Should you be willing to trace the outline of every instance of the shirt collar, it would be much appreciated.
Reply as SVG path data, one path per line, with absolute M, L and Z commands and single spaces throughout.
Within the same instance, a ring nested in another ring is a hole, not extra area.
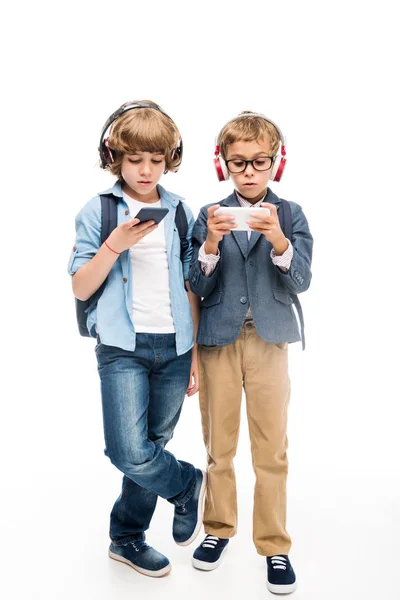
M 253 204 L 243 197 L 236 191 L 235 191 L 239 204 L 243 207 L 250 207 L 248 208 L 255 207 L 260 207 L 261 205 L 264 201 L 267 194 L 264 195 L 260 200 Z

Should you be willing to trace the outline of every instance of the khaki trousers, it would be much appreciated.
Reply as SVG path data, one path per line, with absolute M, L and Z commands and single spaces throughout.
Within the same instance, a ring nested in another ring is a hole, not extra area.
M 290 394 L 290 381 L 288 375 L 288 345 L 268 343 L 259 337 L 252 321 L 247 320 L 236 342 L 226 346 L 199 346 L 200 388 L 200 404 L 204 441 L 207 452 L 208 478 L 204 517 L 204 532 L 224 538 L 233 537 L 237 530 L 237 495 L 233 460 L 236 452 L 239 433 L 242 390 L 244 386 L 253 466 L 256 478 L 254 494 L 253 525 L 253 539 L 258 553 L 265 556 L 288 554 L 292 542 L 286 531 L 286 483 L 288 464 L 286 453 L 287 447 L 287 411 Z

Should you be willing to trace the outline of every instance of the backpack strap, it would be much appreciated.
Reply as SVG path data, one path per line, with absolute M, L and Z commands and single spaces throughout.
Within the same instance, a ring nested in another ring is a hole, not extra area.
M 100 195 L 101 205 L 101 225 L 100 240 L 102 245 L 116 226 L 117 226 L 117 200 L 111 195 Z M 79 300 L 75 298 L 77 321 L 80 334 L 86 337 L 90 337 L 90 333 L 87 328 L 87 314 L 93 305 L 97 303 L 104 290 L 107 278 L 91 297 L 84 301 Z
M 101 232 L 100 239 L 102 245 L 109 236 L 112 231 L 117 227 L 117 208 L 118 202 L 112 194 L 108 195 L 100 195 L 101 205 Z M 107 280 L 107 277 L 103 283 L 93 295 L 90 299 L 90 305 L 93 302 L 97 303 L 105 288 Z
M 278 209 L 278 216 L 281 228 L 286 238 L 290 240 L 292 239 L 292 215 L 290 205 L 287 200 L 281 199 L 280 211 Z M 304 317 L 303 312 L 298 296 L 295 294 L 291 294 L 292 298 L 298 314 L 300 324 L 302 344 L 302 349 L 305 350 L 305 336 Z
M 118 202 L 113 195 L 100 195 L 101 205 L 101 245 L 108 238 L 110 234 L 117 226 L 117 204 Z
M 189 242 L 187 239 L 188 225 L 186 213 L 183 206 L 182 201 L 179 201 L 176 209 L 175 218 L 175 222 L 179 234 L 181 247 L 181 261 L 183 261 L 183 256 L 189 246 Z

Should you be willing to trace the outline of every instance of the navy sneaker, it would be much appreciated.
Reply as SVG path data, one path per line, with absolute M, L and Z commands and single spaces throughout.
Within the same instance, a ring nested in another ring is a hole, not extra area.
M 230 539 L 222 539 L 216 536 L 207 534 L 203 542 L 195 551 L 192 558 L 192 564 L 197 569 L 208 571 L 216 569 L 219 565 L 221 561 Z
M 194 491 L 192 497 L 183 505 L 179 506 L 175 506 L 173 525 L 173 538 L 178 545 L 185 546 L 193 542 L 197 536 L 202 526 L 203 510 L 204 498 L 206 487 L 206 473 L 200 469 L 196 469 L 196 481 Z
M 270 592 L 277 594 L 287 594 L 293 592 L 297 587 L 296 577 L 288 556 L 289 555 L 275 555 L 270 557 L 266 557 L 267 565 L 267 587 Z
M 142 540 L 129 542 L 125 545 L 118 545 L 111 543 L 108 554 L 110 558 L 127 564 L 140 573 L 152 577 L 161 577 L 167 574 L 171 569 L 171 565 L 167 557 L 157 551 Z

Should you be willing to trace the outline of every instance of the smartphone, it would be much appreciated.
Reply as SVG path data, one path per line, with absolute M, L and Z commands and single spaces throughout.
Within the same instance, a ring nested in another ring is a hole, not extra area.
M 270 215 L 270 210 L 265 207 L 220 207 L 215 211 L 214 215 L 216 216 L 222 214 L 230 215 L 235 217 L 234 223 L 238 226 L 231 231 L 252 231 L 246 221 L 251 220 L 258 222 L 261 220 L 251 214 L 266 214 Z
M 147 207 L 141 209 L 135 216 L 134 218 L 138 218 L 142 222 L 153 220 L 156 224 L 160 223 L 169 211 L 169 208 L 155 207 Z

